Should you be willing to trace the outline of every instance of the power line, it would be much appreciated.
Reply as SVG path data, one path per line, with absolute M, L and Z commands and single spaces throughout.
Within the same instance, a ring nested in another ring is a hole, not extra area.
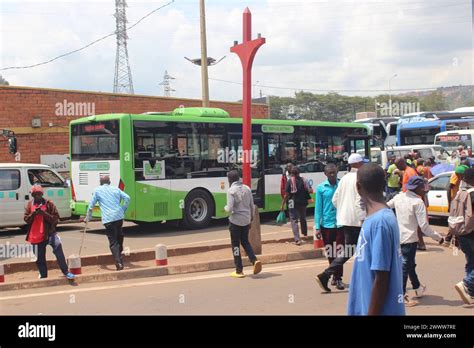
M 80 48 L 66 53 L 53 58 L 47 61 L 35 64 L 24 66 L 8 67 L 4 68 L 0 68 L 0 71 L 3 71 L 17 69 L 25 69 L 32 68 L 48 64 L 65 57 L 84 50 L 93 45 L 110 37 L 118 35 L 116 30 L 114 32 L 104 36 Z M 126 30 L 130 31 L 132 29 L 145 19 L 153 14 L 158 11 L 170 5 L 176 1 L 172 0 L 171 1 L 161 6 L 150 12 L 141 18 Z
M 259 87 L 271 89 L 288 90 L 298 91 L 297 90 L 303 91 L 318 92 L 347 92 L 345 93 L 354 92 L 364 92 L 368 93 L 373 92 L 382 92 L 397 91 L 401 92 L 406 91 L 422 91 L 437 90 L 438 88 L 431 87 L 423 88 L 399 89 L 390 89 L 392 90 L 384 89 L 369 89 L 371 90 L 357 89 L 352 90 L 346 89 L 323 89 L 303 88 L 299 87 L 297 88 L 291 87 L 273 86 L 258 84 L 258 88 Z M 225 80 L 221 79 L 209 78 L 211 80 L 231 84 L 242 85 L 242 83 L 240 82 Z

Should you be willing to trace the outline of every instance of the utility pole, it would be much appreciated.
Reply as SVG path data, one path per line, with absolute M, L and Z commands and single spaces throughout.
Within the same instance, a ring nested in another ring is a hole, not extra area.
M 389 101 L 390 117 L 394 116 L 393 115 L 392 110 L 392 99 L 391 86 L 391 82 L 394 78 L 398 77 L 398 74 L 394 74 L 389 80 Z
M 168 74 L 168 71 L 165 71 L 165 76 L 164 74 L 163 81 L 158 85 L 163 86 L 164 94 L 165 97 L 171 97 L 171 92 L 175 92 L 175 91 L 171 86 L 170 82 L 171 80 L 175 80 L 175 78 Z
M 116 8 L 115 16 L 116 20 L 116 40 L 117 44 L 115 68 L 114 87 L 114 93 L 119 93 L 134 94 L 131 70 L 130 68 L 127 44 L 128 37 L 127 32 L 127 23 L 126 10 L 127 4 L 125 0 L 115 0 Z
M 209 85 L 208 68 L 207 45 L 206 28 L 205 5 L 205 0 L 200 0 L 200 18 L 201 40 L 201 67 L 202 89 L 202 107 L 209 107 L 210 103 L 209 102 Z

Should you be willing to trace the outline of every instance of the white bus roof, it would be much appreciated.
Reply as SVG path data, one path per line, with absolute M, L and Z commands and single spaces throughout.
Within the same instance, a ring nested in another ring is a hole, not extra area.
M 387 146 L 384 148 L 388 151 L 393 150 L 407 150 L 412 149 L 414 150 L 423 149 L 437 147 L 435 148 L 442 147 L 439 145 L 429 144 L 426 144 L 422 145 L 413 145 L 395 146 Z
M 39 168 L 52 169 L 48 166 L 43 164 L 38 164 L 20 163 L 0 163 L 0 168 L 19 168 L 17 167 L 24 168 L 32 168 L 30 167 Z
M 454 130 L 441 132 L 437 134 L 436 135 L 436 136 L 443 135 L 460 134 L 474 134 L 474 129 L 462 129 L 458 130 Z
M 450 112 L 474 112 L 474 107 L 461 107 L 463 108 L 459 108 L 452 111 Z

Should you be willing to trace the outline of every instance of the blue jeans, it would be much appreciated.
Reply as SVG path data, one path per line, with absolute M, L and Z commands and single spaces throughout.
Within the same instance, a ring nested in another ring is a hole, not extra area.
M 55 233 L 56 234 L 51 235 L 48 240 L 38 244 L 35 244 L 33 249 L 34 249 L 36 254 L 37 260 L 36 262 L 41 278 L 47 278 L 48 273 L 46 259 L 46 249 L 47 245 L 51 245 L 53 252 L 56 257 L 59 267 L 64 275 L 65 275 L 69 272 L 66 260 L 64 254 L 59 236 Z
M 465 269 L 466 275 L 463 281 L 465 286 L 467 289 L 470 296 L 474 296 L 474 236 L 469 235 L 467 236 L 459 236 L 459 244 L 461 249 L 465 255 L 466 259 L 466 264 Z
M 416 270 L 416 265 L 415 260 L 417 249 L 418 244 L 416 241 L 415 243 L 401 244 L 402 259 L 403 279 L 403 293 L 406 294 L 406 288 L 408 277 L 412 285 L 413 289 L 418 289 L 420 286 L 420 282 L 417 275 Z

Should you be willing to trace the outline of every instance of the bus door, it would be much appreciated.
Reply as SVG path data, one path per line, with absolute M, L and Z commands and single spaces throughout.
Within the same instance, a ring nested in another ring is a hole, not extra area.
M 251 187 L 255 204 L 260 208 L 264 208 L 264 198 L 265 192 L 264 181 L 263 146 L 263 138 L 262 134 L 252 134 L 252 144 L 250 157 L 252 177 L 252 183 Z M 229 134 L 229 150 L 231 154 L 229 157 L 230 168 L 239 170 L 239 174 L 242 175 L 242 166 L 244 153 L 243 152 L 243 143 L 242 134 Z
M 345 150 L 344 150 L 349 156 L 354 153 L 358 153 L 366 159 L 371 160 L 370 146 L 370 136 L 366 135 L 349 135 L 346 140 L 344 144 Z

